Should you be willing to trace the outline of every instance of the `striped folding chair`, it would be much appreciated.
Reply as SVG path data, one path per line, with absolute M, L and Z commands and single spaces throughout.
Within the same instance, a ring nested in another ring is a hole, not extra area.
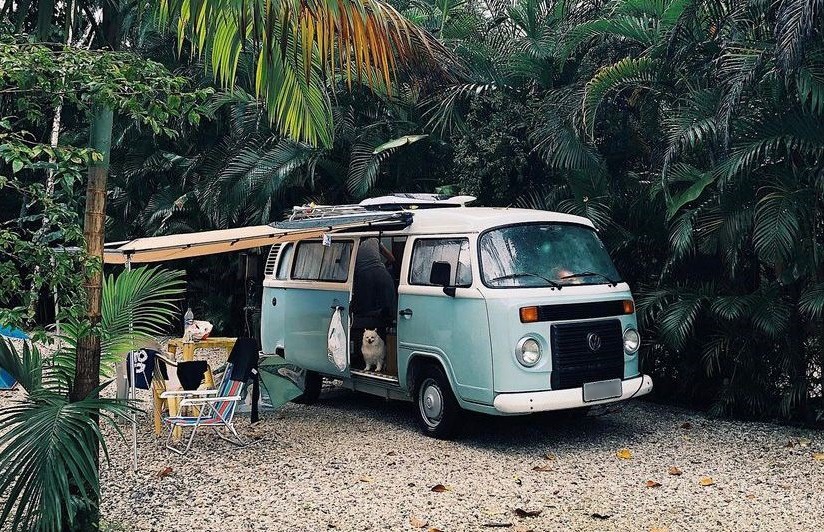
M 182 416 L 168 416 L 164 419 L 164 423 L 169 425 L 169 431 L 166 443 L 166 448 L 180 455 L 185 455 L 189 450 L 199 427 L 210 427 L 223 439 L 235 445 L 247 445 L 233 426 L 233 419 L 237 404 L 241 399 L 240 393 L 244 382 L 232 379 L 232 364 L 227 364 L 220 386 L 216 389 L 185 392 L 183 398 L 180 402 L 181 413 L 185 407 L 194 407 L 198 410 L 197 415 Z M 191 428 L 191 433 L 184 448 L 173 445 L 173 434 L 176 428 Z M 168 394 L 174 393 L 180 398 L 181 391 L 161 393 L 161 399 Z

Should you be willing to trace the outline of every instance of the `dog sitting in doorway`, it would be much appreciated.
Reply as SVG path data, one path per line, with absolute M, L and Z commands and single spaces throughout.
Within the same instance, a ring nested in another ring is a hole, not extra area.
M 383 367 L 386 356 L 386 347 L 384 342 L 378 334 L 376 329 L 366 329 L 363 334 L 361 351 L 365 362 L 365 370 L 368 371 L 374 366 L 376 372 L 381 372 Z

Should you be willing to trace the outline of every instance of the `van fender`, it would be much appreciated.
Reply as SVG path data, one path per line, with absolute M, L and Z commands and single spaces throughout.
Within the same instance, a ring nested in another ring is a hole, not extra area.
M 451 365 L 443 352 L 421 351 L 413 351 L 410 356 L 405 368 L 405 376 L 399 375 L 401 381 L 405 383 L 406 391 L 411 397 L 414 393 L 415 377 L 415 368 L 422 364 L 429 363 L 434 363 L 440 366 L 446 375 L 453 393 L 460 403 L 462 401 L 455 389 L 455 384 L 454 374 Z

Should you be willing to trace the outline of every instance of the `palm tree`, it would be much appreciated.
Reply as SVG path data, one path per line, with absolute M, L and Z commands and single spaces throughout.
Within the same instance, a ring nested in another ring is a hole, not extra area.
M 108 460 L 107 449 L 97 422 L 98 416 L 119 430 L 115 423 L 117 417 L 124 418 L 134 407 L 120 400 L 98 397 L 98 393 L 111 382 L 96 386 L 88 396 L 73 400 L 69 397 L 75 385 L 76 343 L 87 333 L 85 323 L 77 321 L 63 326 L 61 345 L 54 353 L 45 356 L 36 345 L 24 344 L 21 351 L 9 340 L 0 337 L 0 365 L 18 381 L 26 397 L 0 412 L 0 431 L 4 436 L 4 445 L 0 451 L 0 497 L 4 502 L 0 517 L 0 528 L 7 524 L 14 530 L 89 530 L 96 525 L 90 516 L 96 516 L 99 490 L 98 461 L 98 441 L 102 443 L 104 455 Z M 103 309 L 101 331 L 105 361 L 104 374 L 110 370 L 112 362 L 121 360 L 124 353 L 136 348 L 144 340 L 164 332 L 177 315 L 176 303 L 183 289 L 182 272 L 143 267 L 106 279 L 102 293 Z

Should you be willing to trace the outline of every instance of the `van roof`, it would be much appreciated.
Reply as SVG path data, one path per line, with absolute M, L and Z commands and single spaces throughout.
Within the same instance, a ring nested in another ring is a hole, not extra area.
M 402 232 L 412 233 L 471 233 L 480 232 L 493 227 L 518 223 L 541 222 L 570 223 L 595 228 L 589 219 L 578 216 L 548 211 L 514 208 L 468 207 L 453 207 L 449 208 L 423 209 L 413 210 L 412 224 Z

